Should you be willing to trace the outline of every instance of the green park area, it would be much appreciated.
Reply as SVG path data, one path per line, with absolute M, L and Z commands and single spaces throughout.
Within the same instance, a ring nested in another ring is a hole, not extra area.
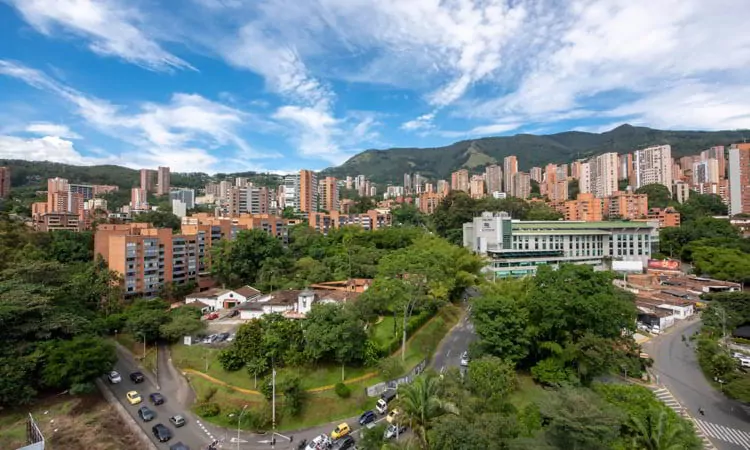
M 394 334 L 393 321 L 380 320 L 371 329 L 371 334 L 397 343 L 398 352 L 383 359 L 388 363 L 354 366 L 344 365 L 344 382 L 347 388 L 343 393 L 336 385 L 342 381 L 342 367 L 338 365 L 309 365 L 282 367 L 277 372 L 277 379 L 280 385 L 286 379 L 299 380 L 300 407 L 297 413 L 292 415 L 284 406 L 286 400 L 284 394 L 277 397 L 279 415 L 277 422 L 281 429 L 293 430 L 350 417 L 372 408 L 375 400 L 366 395 L 366 388 L 381 381 L 405 374 L 433 352 L 441 339 L 457 322 L 461 315 L 460 309 L 449 304 L 430 317 L 408 338 L 404 362 L 401 362 L 400 343 L 400 328 Z M 270 412 L 270 401 L 261 393 L 252 393 L 246 391 L 260 391 L 263 384 L 269 381 L 267 376 L 254 376 L 246 370 L 228 371 L 220 364 L 219 355 L 222 350 L 202 345 L 187 346 L 179 342 L 172 347 L 172 360 L 180 369 L 190 369 L 186 374 L 196 393 L 197 400 L 195 412 L 211 422 L 224 426 L 237 426 L 232 417 L 245 405 L 249 405 L 249 417 L 242 422 L 245 427 L 262 429 Z M 202 372 L 213 379 L 209 379 L 191 371 Z M 381 330 L 389 326 L 387 334 Z

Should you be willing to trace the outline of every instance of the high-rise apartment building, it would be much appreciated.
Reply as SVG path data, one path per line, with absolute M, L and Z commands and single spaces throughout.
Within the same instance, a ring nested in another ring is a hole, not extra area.
M 640 194 L 618 191 L 613 194 L 613 196 L 608 199 L 607 203 L 609 204 L 608 211 L 609 220 L 613 220 L 617 218 L 625 220 L 631 220 L 646 217 L 648 213 L 648 199 L 646 194 Z
M 414 193 L 419 194 L 423 192 L 423 188 L 425 180 L 419 173 L 415 173 L 413 177 L 412 183 L 413 191 Z
M 583 161 L 574 161 L 570 166 L 570 177 L 576 180 L 580 179 L 580 169 L 582 162 Z
M 11 181 L 11 169 L 8 167 L 0 167 L 0 199 L 4 199 L 10 197 Z
M 132 209 L 137 210 L 145 210 L 149 208 L 147 197 L 147 193 L 146 189 L 142 188 L 131 188 L 131 200 L 130 205 Z
M 729 151 L 729 214 L 733 216 L 739 214 L 750 213 L 750 143 L 740 143 L 730 146 Z
M 340 206 L 339 201 L 339 189 L 337 179 L 333 177 L 325 177 L 321 185 L 322 191 L 322 209 L 329 211 L 338 211 Z
M 606 153 L 592 158 L 589 162 L 591 192 L 597 197 L 601 198 L 608 197 L 618 190 L 618 173 L 619 159 L 617 153 Z
M 530 179 L 538 183 L 542 183 L 543 179 L 543 169 L 540 167 L 532 167 L 530 170 Z
M 143 189 L 147 192 L 155 192 L 154 186 L 156 174 L 156 171 L 149 169 L 140 169 L 140 185 L 141 189 Z
M 531 179 L 529 173 L 519 172 L 515 172 L 513 175 L 513 179 L 511 184 L 513 188 L 511 195 L 512 196 L 520 198 L 525 199 L 529 198 L 531 194 Z
M 514 176 L 518 171 L 518 162 L 516 156 L 509 156 L 504 158 L 503 170 L 504 180 L 504 188 L 505 192 L 511 193 L 512 196 L 515 189 L 513 189 L 515 177 Z
M 719 178 L 727 178 L 726 170 L 727 160 L 725 148 L 724 146 L 715 146 L 701 152 L 700 157 L 701 160 L 706 160 L 715 159 L 717 162 L 717 170 Z
M 690 191 L 690 185 L 683 181 L 674 181 L 673 192 L 674 196 L 678 203 L 682 204 L 689 199 Z
M 714 158 L 709 158 L 694 163 L 692 170 L 692 181 L 694 185 L 705 183 L 718 183 L 720 178 L 720 165 L 718 160 Z
M 604 212 L 604 203 L 603 199 L 595 197 L 592 193 L 579 193 L 576 200 L 569 200 L 564 203 L 564 219 L 570 221 L 575 221 L 598 222 L 603 220 Z
M 487 193 L 498 192 L 503 192 L 503 186 L 502 182 L 503 176 L 502 168 L 499 166 L 494 164 L 486 167 L 485 170 L 485 180 L 487 188 Z
M 568 176 L 568 165 L 566 164 L 561 164 L 557 166 L 557 168 L 556 177 L 558 181 L 565 180 L 567 180 Z
M 299 185 L 299 211 L 308 213 L 317 212 L 318 208 L 317 183 L 317 175 L 312 170 L 300 170 L 299 177 L 300 180 Z
M 671 192 L 673 182 L 671 149 L 671 145 L 660 145 L 638 150 L 633 153 L 635 176 L 635 187 L 636 189 L 649 184 L 662 184 Z
M 235 177 L 235 186 L 238 187 L 247 187 L 251 184 L 248 177 Z
M 453 172 L 451 176 L 451 189 L 465 192 L 469 192 L 469 173 L 467 169 L 460 169 L 460 170 Z
M 483 175 L 472 175 L 470 183 L 470 194 L 472 198 L 479 199 L 485 197 L 485 181 Z
M 247 188 L 248 204 L 248 212 L 254 215 L 266 215 L 270 213 L 272 196 L 272 192 L 266 187 L 253 187 L 251 186 Z
M 579 173 L 579 180 L 578 178 L 579 192 L 582 193 L 592 193 L 591 166 L 589 162 L 584 162 L 580 164 Z
M 168 195 L 170 191 L 170 167 L 158 167 L 157 176 L 157 195 Z
M 185 203 L 187 209 L 191 209 L 195 208 L 195 190 L 183 188 L 176 190 L 170 192 L 170 200 L 179 200 Z
M 450 188 L 451 188 L 450 184 L 445 180 L 439 179 L 441 180 L 437 180 L 436 189 L 437 192 L 446 195 L 450 192 Z

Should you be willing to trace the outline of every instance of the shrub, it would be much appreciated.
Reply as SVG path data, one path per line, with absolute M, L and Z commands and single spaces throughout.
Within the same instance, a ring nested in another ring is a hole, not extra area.
M 204 417 L 214 417 L 219 415 L 221 411 L 220 407 L 218 404 L 211 402 L 202 402 L 196 406 L 196 412 L 199 416 Z
M 341 399 L 349 398 L 351 394 L 351 389 L 345 384 L 341 382 L 340 382 L 335 385 L 335 393 L 336 393 L 338 397 L 343 398 Z
M 214 386 L 210 386 L 200 397 L 199 400 L 203 403 L 205 403 L 210 402 L 213 397 L 216 393 L 218 389 Z
M 218 360 L 224 369 L 225 370 L 230 372 L 240 370 L 245 364 L 245 363 L 240 356 L 234 347 L 234 345 L 221 351 L 218 356 Z
M 402 363 L 399 357 L 391 357 L 382 360 L 378 363 L 378 367 L 379 373 L 385 380 L 391 380 L 396 378 L 403 374 L 404 368 Z

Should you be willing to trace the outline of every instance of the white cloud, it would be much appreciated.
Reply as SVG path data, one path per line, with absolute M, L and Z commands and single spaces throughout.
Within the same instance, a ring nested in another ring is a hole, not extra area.
M 16 8 L 27 22 L 39 32 L 50 36 L 56 33 L 59 29 L 87 39 L 91 50 L 102 55 L 117 57 L 152 70 L 167 70 L 192 68 L 188 63 L 166 51 L 140 27 L 145 18 L 142 13 L 133 8 L 132 4 L 113 0 L 5 0 Z
M 428 113 L 418 117 L 415 119 L 406 122 L 401 125 L 401 129 L 409 131 L 427 130 L 435 127 L 432 122 L 435 117 L 435 113 Z
M 55 93 L 71 103 L 78 114 L 99 131 L 127 142 L 139 149 L 131 156 L 142 165 L 151 166 L 150 161 L 166 164 L 178 170 L 182 169 L 203 170 L 223 162 L 212 156 L 207 149 L 229 146 L 238 148 L 242 159 L 262 158 L 268 155 L 257 154 L 238 134 L 238 129 L 242 124 L 254 123 L 254 116 L 242 111 L 207 99 L 197 94 L 176 93 L 167 104 L 147 103 L 140 105 L 140 111 L 134 113 L 126 112 L 124 108 L 100 99 L 88 96 L 56 81 L 39 71 L 8 61 L 0 61 L 0 73 L 20 79 L 35 87 Z
M 510 122 L 506 123 L 500 123 L 475 127 L 466 131 L 439 131 L 438 134 L 445 137 L 455 138 L 464 137 L 470 137 L 487 136 L 501 134 L 514 130 L 522 126 L 524 124 L 517 122 Z
M 86 157 L 76 150 L 73 142 L 56 136 L 48 136 L 37 138 L 26 139 L 13 136 L 0 135 L 0 158 L 5 159 L 18 159 L 38 161 L 48 161 L 71 164 L 82 165 L 105 164 L 119 163 L 118 159 L 109 156 L 98 158 Z
M 55 124 L 42 122 L 32 123 L 26 127 L 25 131 L 35 134 L 45 136 L 53 136 L 70 139 L 83 139 L 80 135 L 70 130 L 68 126 L 59 124 Z

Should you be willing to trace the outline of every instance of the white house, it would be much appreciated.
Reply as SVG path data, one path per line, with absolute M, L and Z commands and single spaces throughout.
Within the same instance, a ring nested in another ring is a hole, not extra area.
M 261 296 L 254 300 L 239 305 L 240 319 L 247 320 L 258 318 L 264 315 L 274 313 L 280 313 L 289 318 L 304 318 L 315 303 L 342 303 L 356 299 L 360 293 L 332 290 L 288 290 L 278 291 Z
M 213 288 L 206 291 L 192 294 L 187 296 L 185 301 L 187 305 L 194 302 L 200 302 L 206 305 L 213 311 L 223 309 L 229 309 L 245 303 L 255 301 L 261 297 L 261 292 L 250 286 L 245 286 L 241 288 L 233 290 L 218 288 Z

